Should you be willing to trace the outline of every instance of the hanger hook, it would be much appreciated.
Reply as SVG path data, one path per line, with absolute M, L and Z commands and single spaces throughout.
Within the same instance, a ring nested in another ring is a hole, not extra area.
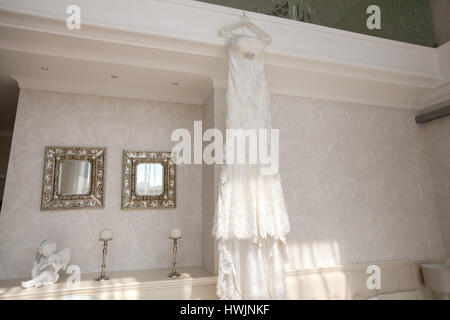
M 245 6 L 245 0 L 243 0 L 243 5 L 242 9 L 243 13 L 243 16 L 246 17 Z

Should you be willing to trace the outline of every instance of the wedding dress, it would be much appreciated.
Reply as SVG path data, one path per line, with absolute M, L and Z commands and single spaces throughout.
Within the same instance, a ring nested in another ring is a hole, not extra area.
M 285 299 L 285 265 L 288 261 L 286 242 L 286 236 L 290 228 L 279 175 L 261 175 L 260 165 L 242 164 L 226 164 L 223 168 L 220 182 L 218 203 L 214 221 L 213 236 L 218 240 L 218 271 L 217 294 L 221 299 Z M 264 71 L 264 43 L 257 38 L 241 35 L 234 35 L 228 40 L 229 67 L 227 97 L 227 129 L 271 129 L 269 106 L 269 100 Z

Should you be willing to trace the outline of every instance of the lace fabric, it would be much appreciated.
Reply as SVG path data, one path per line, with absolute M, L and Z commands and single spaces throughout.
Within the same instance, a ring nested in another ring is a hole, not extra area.
M 217 295 L 222 299 L 285 299 L 285 265 L 288 261 L 286 242 L 286 235 L 290 229 L 289 222 L 279 175 L 261 175 L 259 165 L 225 165 L 222 170 L 217 208 L 213 229 L 213 235 L 218 241 L 218 272 Z M 237 129 L 271 129 L 269 106 L 269 100 L 264 71 L 264 44 L 257 38 L 233 35 L 228 41 L 229 63 L 226 128 Z

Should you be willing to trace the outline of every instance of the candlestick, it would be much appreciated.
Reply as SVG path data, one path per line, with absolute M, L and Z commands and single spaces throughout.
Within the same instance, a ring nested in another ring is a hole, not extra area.
M 109 280 L 109 277 L 106 276 L 106 271 L 105 273 L 106 265 L 106 261 L 107 251 L 108 241 L 112 240 L 113 238 L 113 234 L 111 229 L 102 229 L 99 235 L 99 240 L 104 242 L 103 243 L 103 252 L 102 250 L 103 255 L 102 259 L 101 272 L 100 276 L 95 279 L 97 281 Z
M 171 237 L 169 238 L 173 240 L 173 256 L 172 267 L 172 271 L 168 276 L 172 278 L 178 278 L 180 275 L 181 274 L 176 271 L 176 262 L 177 246 L 177 242 L 181 237 L 181 230 L 179 229 L 177 230 L 180 230 L 180 234 L 176 234 L 176 233 L 173 234 L 179 237 Z M 172 236 L 172 231 L 171 234 Z

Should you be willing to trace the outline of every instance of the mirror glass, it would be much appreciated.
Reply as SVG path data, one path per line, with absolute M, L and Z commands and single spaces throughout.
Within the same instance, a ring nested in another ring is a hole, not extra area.
M 155 196 L 162 195 L 164 190 L 163 184 L 164 170 L 164 166 L 160 163 L 141 163 L 136 166 L 136 182 L 135 191 L 137 195 L 142 196 Z
M 58 194 L 66 196 L 67 195 L 84 195 L 89 194 L 91 181 L 91 163 L 86 160 L 63 160 L 60 162 L 59 169 Z

